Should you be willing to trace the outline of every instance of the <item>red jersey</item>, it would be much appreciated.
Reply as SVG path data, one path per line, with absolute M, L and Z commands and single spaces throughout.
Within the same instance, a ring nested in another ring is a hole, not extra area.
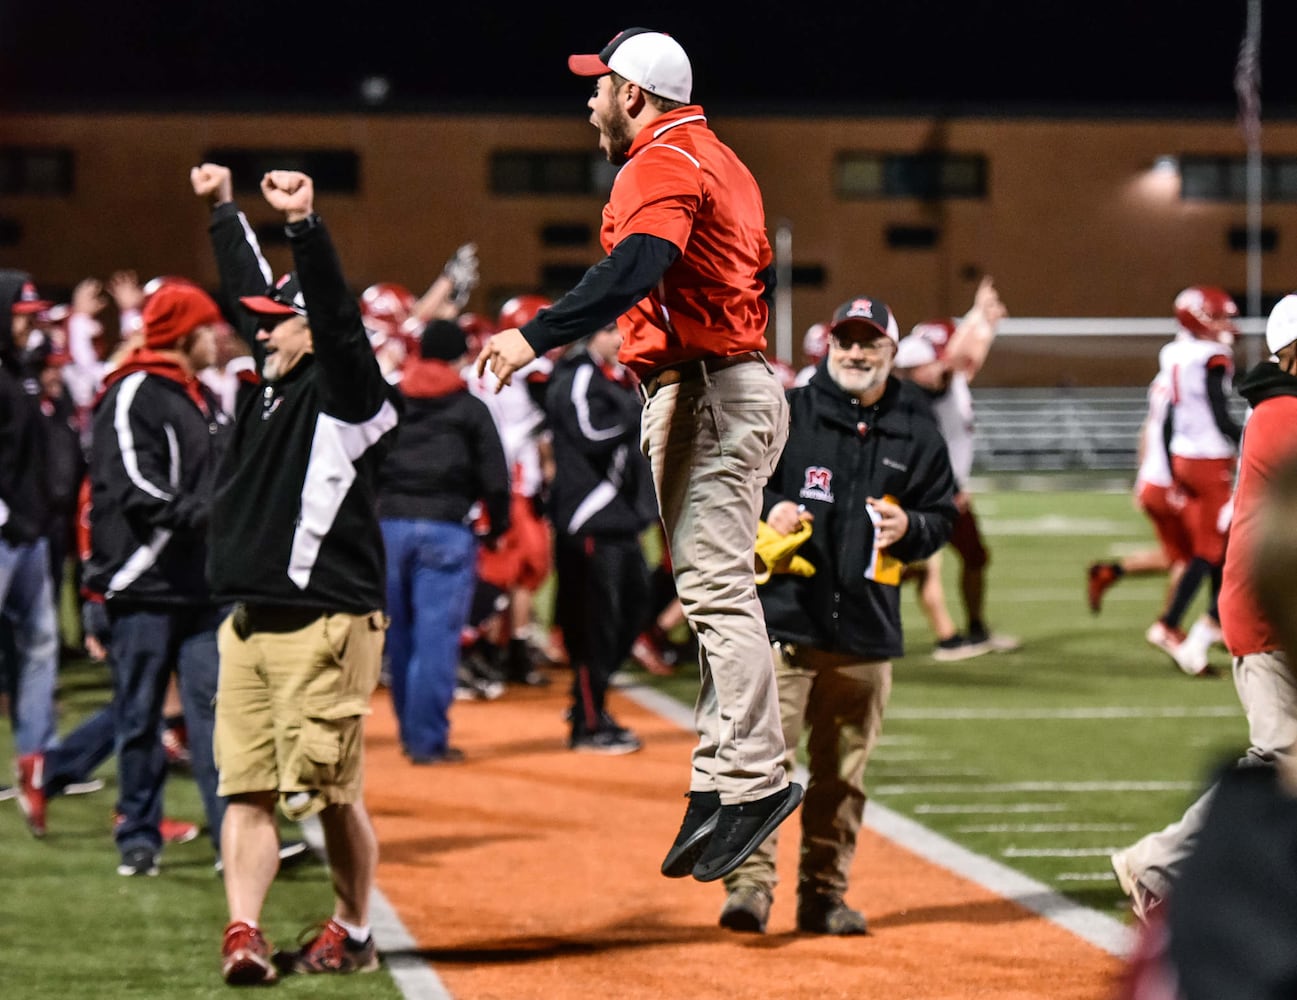
M 663 366 L 702 357 L 732 355 L 765 349 L 768 306 L 761 296 L 765 286 L 760 274 L 771 264 L 773 254 L 766 233 L 762 197 L 756 181 L 737 156 L 710 131 L 700 105 L 690 105 L 662 115 L 635 137 L 603 213 L 601 242 L 606 253 L 631 234 L 647 234 L 672 242 L 683 255 L 669 268 L 658 286 L 618 320 L 624 340 L 619 359 L 639 376 Z
M 1259 401 L 1245 427 L 1219 599 L 1219 612 L 1225 644 L 1233 656 L 1242 656 L 1281 649 L 1279 638 L 1261 613 L 1250 579 L 1251 559 L 1259 526 L 1261 502 L 1277 469 L 1297 454 L 1297 439 L 1291 431 L 1297 424 L 1297 395 L 1277 395 Z

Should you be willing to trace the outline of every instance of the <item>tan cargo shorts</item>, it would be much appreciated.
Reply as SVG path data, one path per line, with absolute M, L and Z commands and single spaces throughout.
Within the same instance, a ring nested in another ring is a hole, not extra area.
M 218 629 L 220 668 L 215 718 L 214 753 L 219 775 L 218 794 L 226 796 L 277 790 L 283 814 L 296 821 L 316 813 L 328 805 L 359 802 L 363 783 L 363 719 L 370 711 L 370 699 L 379 679 L 386 621 L 382 612 L 322 614 L 315 610 L 238 606 Z

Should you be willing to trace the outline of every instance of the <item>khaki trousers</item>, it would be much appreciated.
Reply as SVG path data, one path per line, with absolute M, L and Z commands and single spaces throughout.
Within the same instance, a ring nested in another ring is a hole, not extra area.
M 787 785 L 776 688 L 768 650 L 768 637 L 754 578 L 754 546 L 764 484 L 773 471 L 788 436 L 788 407 L 773 371 L 764 363 L 745 363 L 662 387 L 645 401 L 641 445 L 651 465 L 676 586 L 685 615 L 698 638 L 701 685 L 695 708 L 695 726 L 700 739 L 693 752 L 691 791 L 717 791 L 726 805 L 759 799 Z

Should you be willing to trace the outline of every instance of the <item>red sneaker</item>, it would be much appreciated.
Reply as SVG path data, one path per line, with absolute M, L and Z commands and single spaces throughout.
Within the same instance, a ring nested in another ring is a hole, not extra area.
M 353 941 L 344 928 L 331 918 L 323 923 L 306 929 L 299 937 L 299 943 L 306 935 L 316 932 L 297 952 L 282 953 L 278 960 L 284 970 L 303 974 L 369 972 L 378 969 L 379 962 L 372 934 L 363 944 Z
M 43 785 L 44 753 L 29 753 L 19 757 L 16 770 L 18 783 L 17 800 L 22 811 L 28 828 L 32 835 L 39 838 L 46 834 L 46 798 Z
M 1111 564 L 1103 563 L 1095 563 L 1090 566 L 1088 570 L 1087 597 L 1090 610 L 1096 614 L 1100 612 L 1103 594 L 1121 578 Z
M 159 832 L 163 844 L 181 844 L 191 842 L 199 835 L 200 829 L 197 823 L 164 817 L 159 824 Z M 124 821 L 122 814 L 114 812 L 113 817 L 114 829 Z
M 222 946 L 222 973 L 225 983 L 232 985 L 255 985 L 275 982 L 278 977 L 271 960 L 271 948 L 259 929 L 245 922 L 231 922 L 225 929 Z
M 161 741 L 168 766 L 180 769 L 188 769 L 192 764 L 187 738 L 187 731 L 182 722 L 178 724 L 164 726 L 161 735 Z

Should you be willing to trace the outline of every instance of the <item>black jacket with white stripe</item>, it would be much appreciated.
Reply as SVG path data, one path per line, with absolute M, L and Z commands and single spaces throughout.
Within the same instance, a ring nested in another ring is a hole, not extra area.
M 633 536 L 644 530 L 658 515 L 650 468 L 639 447 L 642 406 L 636 392 L 609 375 L 584 346 L 576 348 L 561 360 L 550 379 L 544 398 L 553 438 L 555 473 L 550 489 L 550 518 L 557 532 L 571 536 Z
M 212 601 L 204 572 L 207 553 L 207 527 L 216 469 L 232 423 L 209 388 L 186 374 L 168 355 L 143 350 L 133 353 L 111 376 L 95 408 L 89 466 L 91 485 L 91 555 L 85 566 L 85 587 L 104 595 L 110 604 L 199 605 Z
M 220 472 L 213 508 L 208 573 L 213 592 L 220 600 L 361 614 L 385 607 L 385 556 L 375 505 L 377 477 L 399 419 L 400 398 L 382 376 L 362 324 L 358 301 L 347 288 L 334 246 L 322 222 L 316 217 L 286 227 L 312 333 L 313 349 L 279 380 L 264 383 L 260 393 L 242 403 Z M 239 296 L 265 295 L 271 273 L 248 223 L 232 202 L 214 208 L 210 228 L 224 295 L 261 364 L 261 349 L 255 338 L 257 321 L 236 303 Z

